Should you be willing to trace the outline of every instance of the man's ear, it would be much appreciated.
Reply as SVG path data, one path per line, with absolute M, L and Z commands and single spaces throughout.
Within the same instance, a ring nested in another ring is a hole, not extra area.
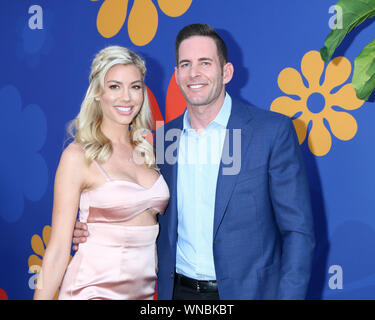
M 228 62 L 224 65 L 223 70 L 223 84 L 226 84 L 230 82 L 233 76 L 234 72 L 234 67 L 232 63 Z

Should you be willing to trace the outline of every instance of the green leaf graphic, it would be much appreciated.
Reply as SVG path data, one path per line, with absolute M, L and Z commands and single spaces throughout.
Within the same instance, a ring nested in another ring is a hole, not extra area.
M 356 57 L 354 64 L 353 80 L 352 83 L 355 90 L 359 99 L 368 100 L 371 94 L 375 88 L 375 39 L 364 48 L 358 57 Z
M 331 58 L 334 52 L 343 40 L 347 34 L 367 19 L 375 16 L 375 0 L 340 0 L 336 5 L 342 7 L 342 29 L 336 29 L 332 30 L 325 40 L 325 46 L 320 50 L 322 58 L 327 63 Z

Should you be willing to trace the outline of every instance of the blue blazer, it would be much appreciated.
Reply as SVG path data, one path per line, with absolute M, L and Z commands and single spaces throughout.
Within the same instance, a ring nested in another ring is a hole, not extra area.
M 230 150 L 232 141 L 233 129 L 241 129 L 241 169 L 237 175 L 223 175 L 224 161 L 221 162 L 217 182 L 214 220 L 213 249 L 215 269 L 220 299 L 304 299 L 309 282 L 314 245 L 314 235 L 309 190 L 303 160 L 293 125 L 288 117 L 248 105 L 233 99 L 231 114 L 227 125 Z M 158 165 L 170 189 L 171 198 L 165 214 L 159 217 L 160 233 L 157 241 L 159 266 L 158 277 L 158 299 L 172 299 L 176 260 L 177 226 L 177 171 L 178 163 L 163 162 Z M 174 155 L 177 160 L 179 136 L 172 138 L 167 134 L 170 129 L 183 129 L 183 115 L 157 130 L 157 156 L 160 163 L 160 151 L 174 150 Z M 165 144 L 162 149 L 160 143 Z

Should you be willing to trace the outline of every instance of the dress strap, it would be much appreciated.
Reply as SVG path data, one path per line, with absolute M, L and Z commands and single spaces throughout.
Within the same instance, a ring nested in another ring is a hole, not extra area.
M 100 165 L 96 160 L 93 160 L 93 164 L 94 162 L 95 164 L 99 170 L 103 175 L 106 179 L 107 181 L 111 181 L 110 177 L 108 175 L 104 169 Z

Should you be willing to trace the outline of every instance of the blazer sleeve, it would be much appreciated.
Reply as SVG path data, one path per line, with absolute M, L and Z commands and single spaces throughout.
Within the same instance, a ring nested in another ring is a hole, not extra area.
M 281 275 L 278 293 L 278 299 L 305 299 L 310 277 L 313 254 L 315 243 L 313 221 L 308 183 L 301 152 L 293 124 L 289 118 L 282 118 L 281 123 L 276 134 L 270 157 L 269 173 L 270 193 L 276 221 L 279 229 L 282 240 Z

